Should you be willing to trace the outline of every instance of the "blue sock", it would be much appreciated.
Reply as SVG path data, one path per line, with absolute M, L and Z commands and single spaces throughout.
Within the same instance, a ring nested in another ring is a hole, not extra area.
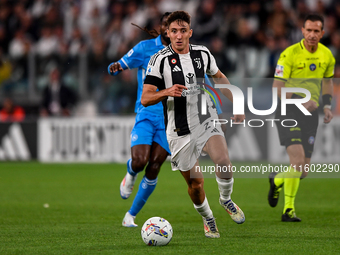
M 142 208 L 151 194 L 154 190 L 156 186 L 157 182 L 157 178 L 154 180 L 150 180 L 145 177 L 147 176 L 144 176 L 139 186 L 139 188 L 135 198 L 129 212 L 132 216 L 136 216 Z
M 131 164 L 132 160 L 131 157 L 127 162 L 127 171 L 130 175 L 135 176 L 137 175 L 137 173 L 133 171 Z

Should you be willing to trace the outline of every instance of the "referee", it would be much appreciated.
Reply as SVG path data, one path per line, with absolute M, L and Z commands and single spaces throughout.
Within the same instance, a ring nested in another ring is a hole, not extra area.
M 270 190 L 268 196 L 269 206 L 276 207 L 280 191 L 284 185 L 285 201 L 282 218 L 282 222 L 301 222 L 300 218 L 296 217 L 294 201 L 298 190 L 299 184 L 301 179 L 307 176 L 313 150 L 318 124 L 318 111 L 320 91 L 322 90 L 322 96 L 324 116 L 324 123 L 329 123 L 333 117 L 331 110 L 331 102 L 333 90 L 333 84 L 332 79 L 334 72 L 335 60 L 330 50 L 319 42 L 322 37 L 325 33 L 323 29 L 324 23 L 323 17 L 315 14 L 310 14 L 305 18 L 302 30 L 304 38 L 299 42 L 289 47 L 281 53 L 275 72 L 273 87 L 278 88 L 278 94 L 281 98 L 281 87 L 297 87 L 309 90 L 311 94 L 311 99 L 303 105 L 312 115 L 305 115 L 294 105 L 288 105 L 287 108 L 286 116 L 281 116 L 281 110 L 279 106 L 276 113 L 276 119 L 293 119 L 297 121 L 297 126 L 293 128 L 287 128 L 277 125 L 281 145 L 285 146 L 290 160 L 290 164 L 289 171 L 280 173 L 271 173 L 269 177 L 270 185 Z M 301 98 L 306 96 L 304 94 L 296 93 L 287 95 L 288 98 Z

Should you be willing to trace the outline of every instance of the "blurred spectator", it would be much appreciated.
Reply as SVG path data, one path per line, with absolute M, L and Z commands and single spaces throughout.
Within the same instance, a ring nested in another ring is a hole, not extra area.
M 63 84 L 60 79 L 60 73 L 58 69 L 53 69 L 50 74 L 50 80 L 49 85 L 45 88 L 43 92 L 43 96 L 42 107 L 40 113 L 41 116 L 70 116 L 72 109 L 75 105 L 77 101 L 77 97 L 74 91 Z
M 39 40 L 36 45 L 36 52 L 39 56 L 44 57 L 51 56 L 51 55 L 56 53 L 57 52 L 58 44 L 59 44 L 57 36 L 54 33 L 53 35 L 53 31 L 51 27 L 46 26 L 42 28 L 41 32 L 41 36 Z
M 3 122 L 7 121 L 14 122 L 18 122 L 23 121 L 25 117 L 25 113 L 22 107 L 18 106 L 15 106 L 11 98 L 5 98 L 3 103 L 3 107 L 0 111 L 0 121 Z
M 26 36 L 25 35 L 23 30 L 18 30 L 15 32 L 15 36 L 14 39 L 10 42 L 9 47 L 9 55 L 14 59 L 19 59 L 25 56 L 29 52 L 30 46 L 30 42 Z
M 203 0 L 196 13 L 195 18 L 192 25 L 195 32 L 193 34 L 193 39 L 195 39 L 195 41 L 202 42 L 210 42 L 211 38 L 218 35 L 221 20 L 220 17 L 216 11 L 216 5 L 214 0 Z

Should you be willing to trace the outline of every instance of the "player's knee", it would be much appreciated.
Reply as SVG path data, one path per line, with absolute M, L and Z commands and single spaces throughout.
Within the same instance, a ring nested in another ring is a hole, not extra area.
M 222 154 L 217 156 L 216 155 L 214 162 L 214 163 L 219 165 L 222 166 L 226 166 L 231 165 L 230 159 L 229 158 L 227 154 Z
M 203 189 L 204 181 L 203 179 L 201 180 L 194 181 L 190 183 L 190 187 L 189 188 L 192 192 L 197 193 L 201 192 Z
M 137 155 L 132 157 L 132 169 L 135 171 L 142 171 L 148 162 L 148 157 L 144 155 Z

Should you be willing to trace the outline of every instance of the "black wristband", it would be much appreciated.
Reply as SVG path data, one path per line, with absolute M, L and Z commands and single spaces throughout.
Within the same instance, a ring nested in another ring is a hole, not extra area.
M 327 105 L 331 105 L 332 96 L 329 94 L 324 94 L 326 95 L 322 95 L 323 106 Z

